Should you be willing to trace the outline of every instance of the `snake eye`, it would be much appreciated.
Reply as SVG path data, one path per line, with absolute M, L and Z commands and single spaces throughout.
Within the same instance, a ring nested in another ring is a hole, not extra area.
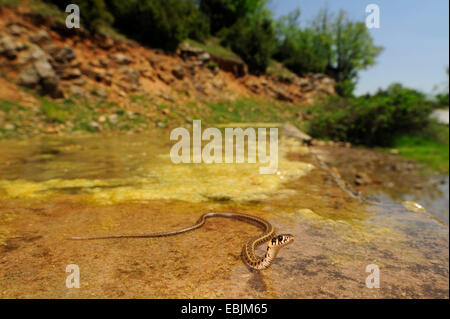
M 283 236 L 279 235 L 278 237 L 278 241 L 281 243 L 283 240 Z

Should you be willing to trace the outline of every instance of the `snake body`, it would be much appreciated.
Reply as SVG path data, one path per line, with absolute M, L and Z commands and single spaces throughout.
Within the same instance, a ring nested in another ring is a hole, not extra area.
M 181 229 L 172 231 L 132 235 L 113 235 L 94 237 L 72 237 L 73 240 L 87 240 L 108 239 L 131 238 L 151 238 L 172 236 L 192 231 L 201 227 L 204 225 L 207 218 L 214 217 L 232 218 L 256 225 L 262 229 L 263 233 L 258 236 L 251 239 L 243 246 L 241 255 L 245 263 L 251 268 L 258 270 L 266 269 L 271 266 L 280 249 L 294 240 L 293 235 L 285 234 L 276 235 L 273 227 L 269 222 L 262 218 L 256 216 L 238 213 L 220 212 L 210 212 L 202 215 L 194 225 Z M 255 248 L 267 242 L 269 243 L 264 257 L 258 257 L 255 252 Z

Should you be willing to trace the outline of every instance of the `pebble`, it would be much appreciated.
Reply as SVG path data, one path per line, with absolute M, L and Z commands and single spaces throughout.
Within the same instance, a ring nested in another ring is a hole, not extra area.
M 4 129 L 8 131 L 11 131 L 15 129 L 15 125 L 10 123 L 8 123 L 4 125 Z

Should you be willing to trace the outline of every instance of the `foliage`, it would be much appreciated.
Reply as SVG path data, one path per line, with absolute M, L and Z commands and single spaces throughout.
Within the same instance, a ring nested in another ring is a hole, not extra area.
M 389 145 L 392 141 L 393 137 L 399 134 L 421 129 L 427 125 L 429 115 L 431 111 L 431 103 L 427 101 L 424 94 L 411 89 L 405 88 L 398 84 L 393 84 L 386 90 L 380 90 L 373 96 L 368 95 L 359 97 L 345 98 L 334 97 L 309 109 L 312 118 L 309 130 L 312 136 L 322 138 L 328 138 L 336 140 L 347 141 L 358 144 L 375 145 Z
M 337 92 L 343 96 L 350 97 L 356 84 L 358 72 L 374 64 L 376 57 L 381 53 L 382 48 L 374 45 L 373 41 L 363 22 L 350 21 L 343 10 L 335 17 L 324 8 L 318 14 L 311 24 L 301 29 L 300 24 L 300 11 L 296 10 L 278 19 L 276 28 L 279 44 L 275 56 L 279 60 L 283 62 L 288 68 L 300 75 L 311 72 L 320 73 L 325 73 L 333 77 L 337 83 Z
M 193 0 L 131 0 L 127 1 L 119 0 L 108 0 L 108 7 L 115 18 L 114 26 L 121 31 L 131 37 L 149 46 L 162 48 L 166 50 L 173 51 L 178 47 L 179 43 L 189 36 L 199 39 L 203 38 L 209 32 L 207 20 L 198 10 Z
M 241 19 L 245 19 L 265 6 L 267 0 L 199 0 L 199 9 L 208 17 L 211 28 L 211 33 L 215 35 L 224 28 L 229 28 L 235 24 Z
M 249 72 L 256 74 L 260 74 L 265 72 L 270 62 L 273 53 L 275 49 L 275 35 L 271 20 L 267 13 L 268 12 L 262 12 L 249 19 L 241 19 L 235 23 L 232 27 L 222 32 L 222 44 L 228 46 L 244 60 L 248 66 Z
M 401 156 L 412 159 L 425 164 L 434 169 L 440 172 L 447 173 L 449 172 L 449 129 L 448 125 L 439 124 L 431 120 L 424 129 L 409 135 L 403 135 L 397 136 L 393 139 L 392 146 L 400 152 Z

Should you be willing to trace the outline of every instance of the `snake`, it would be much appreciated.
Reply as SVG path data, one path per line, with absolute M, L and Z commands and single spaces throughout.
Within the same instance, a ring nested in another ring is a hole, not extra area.
M 109 239 L 132 238 L 152 238 L 174 236 L 195 230 L 203 226 L 208 218 L 215 217 L 230 218 L 235 219 L 255 225 L 262 229 L 263 233 L 251 239 L 242 247 L 241 256 L 245 264 L 252 269 L 259 270 L 264 270 L 270 267 L 273 263 L 281 248 L 293 242 L 295 237 L 291 234 L 276 234 L 275 230 L 271 223 L 264 219 L 253 215 L 239 213 L 223 212 L 209 212 L 202 215 L 194 225 L 181 229 L 171 231 L 142 234 L 128 235 L 112 235 L 93 237 L 71 237 L 70 240 L 90 240 Z M 267 242 L 267 248 L 264 257 L 259 257 L 255 252 L 256 248 Z

